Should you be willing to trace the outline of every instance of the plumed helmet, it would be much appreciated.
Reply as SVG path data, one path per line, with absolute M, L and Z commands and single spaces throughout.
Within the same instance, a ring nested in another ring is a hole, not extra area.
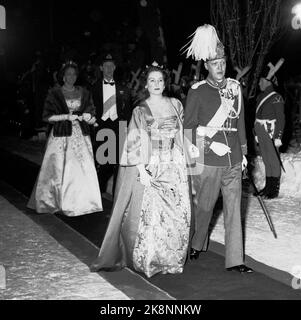
M 187 58 L 191 56 L 194 60 L 198 61 L 201 60 L 208 61 L 223 58 L 225 57 L 225 53 L 224 46 L 220 40 L 217 34 L 216 30 L 213 26 L 208 24 L 204 24 L 196 29 L 196 31 L 191 35 L 192 39 L 183 47 L 189 46 L 185 50 Z

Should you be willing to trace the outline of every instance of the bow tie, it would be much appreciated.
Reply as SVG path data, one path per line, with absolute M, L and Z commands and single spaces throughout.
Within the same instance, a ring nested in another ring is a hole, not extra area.
M 107 85 L 111 85 L 111 86 L 115 85 L 115 82 L 114 81 L 110 82 L 109 82 L 105 80 L 104 79 L 104 84 Z

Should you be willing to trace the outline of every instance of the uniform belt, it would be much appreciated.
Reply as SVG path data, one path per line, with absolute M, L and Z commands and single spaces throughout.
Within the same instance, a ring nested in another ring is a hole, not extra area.
M 264 126 L 265 131 L 268 132 L 268 133 L 273 135 L 274 133 L 276 121 L 276 119 L 257 119 L 256 117 L 255 124 L 257 123 Z
M 256 117 L 255 123 L 258 123 L 262 125 L 267 124 L 275 124 L 276 120 L 277 119 L 257 119 Z

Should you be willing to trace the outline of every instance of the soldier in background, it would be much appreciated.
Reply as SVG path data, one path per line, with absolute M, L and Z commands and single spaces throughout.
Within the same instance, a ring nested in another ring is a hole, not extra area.
M 265 167 L 266 180 L 264 188 L 260 191 L 260 195 L 267 199 L 278 198 L 280 186 L 281 166 L 281 160 L 279 154 L 279 148 L 282 144 L 282 137 L 285 124 L 284 101 L 281 95 L 275 90 L 274 85 L 277 80 L 272 71 L 267 73 L 265 69 L 259 81 L 259 87 L 261 91 L 257 98 L 255 121 L 254 127 L 255 135 L 255 139 L 259 146 L 260 151 Z

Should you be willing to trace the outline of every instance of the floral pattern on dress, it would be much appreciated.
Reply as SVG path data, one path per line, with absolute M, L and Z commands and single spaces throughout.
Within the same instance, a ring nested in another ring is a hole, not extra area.
M 135 243 L 133 253 L 133 265 L 136 270 L 145 273 L 148 278 L 157 273 L 182 273 L 186 257 L 189 239 L 190 217 L 191 211 L 190 207 L 188 186 L 184 155 L 168 139 L 172 140 L 179 129 L 178 125 L 175 121 L 175 127 L 168 130 L 160 130 L 160 123 L 151 127 L 149 131 L 151 140 L 158 140 L 162 142 L 153 146 L 160 146 L 159 149 L 153 147 L 150 164 L 146 168 L 150 173 L 152 177 L 151 186 L 145 188 L 143 198 L 137 237 Z M 157 131 L 153 134 L 154 127 Z
M 93 157 L 93 152 L 91 143 L 89 142 L 90 138 L 88 138 L 82 135 L 82 131 L 79 123 L 77 120 L 72 122 L 72 136 L 66 139 L 66 143 L 70 144 L 70 146 L 74 152 L 74 155 L 83 166 L 85 162 L 86 152 L 85 148 L 86 150 L 87 148 L 89 152 L 92 157 Z M 79 109 L 81 105 L 81 98 L 79 97 L 80 98 L 66 99 L 66 103 L 71 114 Z

